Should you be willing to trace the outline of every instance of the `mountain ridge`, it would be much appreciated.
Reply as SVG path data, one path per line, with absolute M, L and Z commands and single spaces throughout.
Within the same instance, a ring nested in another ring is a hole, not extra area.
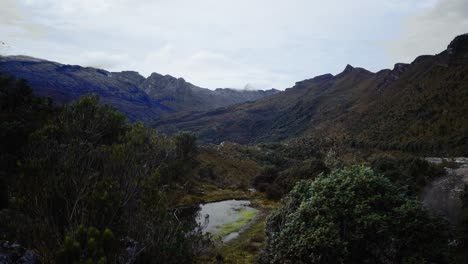
M 281 93 L 249 103 L 231 106 L 222 111 L 218 110 L 178 115 L 157 121 L 154 125 L 158 129 L 171 131 L 184 130 L 196 132 L 203 141 L 214 143 L 229 141 L 240 143 L 255 143 L 288 140 L 300 137 L 306 137 L 319 141 L 327 137 L 352 144 L 380 145 L 390 148 L 411 148 L 424 150 L 428 152 L 453 148 L 454 152 L 468 148 L 468 106 L 465 102 L 468 98 L 468 34 L 456 37 L 440 54 L 419 56 L 410 64 L 396 63 L 392 69 L 384 69 L 375 73 L 362 68 L 347 65 L 343 71 L 337 75 L 325 74 L 297 82 L 294 86 Z
M 130 121 L 139 121 L 150 122 L 158 119 L 165 115 L 170 115 L 174 112 L 207 110 L 258 99 L 279 92 L 278 90 L 254 91 L 247 93 L 228 88 L 232 92 L 228 93 L 217 90 L 211 90 L 193 85 L 182 78 L 176 78 L 169 75 L 162 75 L 154 72 L 146 78 L 135 71 L 112 72 L 92 67 L 84 67 L 77 65 L 69 65 L 43 59 L 20 55 L 14 56 L 0 56 L 0 71 L 4 74 L 27 79 L 34 90 L 40 96 L 52 97 L 57 103 L 67 103 L 87 94 L 98 94 L 103 102 L 112 105 L 127 115 Z

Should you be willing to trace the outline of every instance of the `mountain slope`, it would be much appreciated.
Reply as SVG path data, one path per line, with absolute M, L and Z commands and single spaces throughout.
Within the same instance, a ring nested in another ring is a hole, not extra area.
M 421 56 L 410 64 L 396 64 L 392 70 L 383 70 L 375 73 L 348 65 L 343 72 L 335 76 L 328 74 L 299 82 L 293 87 L 282 93 L 253 102 L 215 110 L 184 115 L 178 115 L 159 121 L 154 125 L 160 129 L 169 131 L 179 129 L 197 132 L 203 140 L 216 143 L 225 140 L 246 143 L 283 140 L 301 136 L 317 139 L 329 137 L 353 144 L 374 145 L 378 144 L 390 148 L 411 148 L 429 151 L 436 151 L 447 148 L 468 149 L 468 49 L 468 35 L 461 35 L 451 42 L 446 51 L 434 56 Z
M 76 99 L 85 94 L 98 94 L 103 102 L 110 104 L 126 114 L 131 121 L 143 121 L 148 122 L 156 120 L 162 116 L 182 111 L 192 111 L 207 110 L 253 100 L 274 94 L 280 91 L 273 89 L 266 91 L 245 91 L 230 89 L 218 89 L 214 91 L 196 86 L 187 82 L 181 78 L 177 79 L 171 76 L 154 73 L 147 78 L 134 71 L 110 72 L 100 69 L 70 65 L 24 56 L 0 56 L 0 72 L 4 74 L 27 79 L 34 90 L 38 95 L 52 97 L 56 102 L 65 103 Z
M 67 103 L 78 98 L 83 95 L 92 93 L 98 94 L 103 102 L 110 104 L 126 114 L 130 120 L 140 120 L 144 121 L 155 120 L 151 117 L 159 116 L 164 112 L 170 111 L 163 105 L 159 104 L 150 98 L 148 95 L 137 87 L 146 79 L 136 72 L 126 72 L 114 73 L 103 70 L 87 67 L 74 66 L 23 56 L 11 56 L 7 57 L 0 57 L 0 72 L 20 78 L 26 78 L 37 95 L 52 97 L 57 103 Z

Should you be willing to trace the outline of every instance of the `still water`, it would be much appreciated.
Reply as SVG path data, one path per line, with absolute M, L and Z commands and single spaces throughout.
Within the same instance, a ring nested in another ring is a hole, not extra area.
M 243 227 L 251 221 L 250 217 L 254 216 L 258 210 L 250 206 L 252 204 L 247 200 L 224 200 L 224 201 L 209 203 L 200 205 L 200 211 L 196 221 L 203 226 L 203 231 L 211 234 L 216 237 L 217 235 L 222 234 L 221 238 L 224 243 L 238 236 Z M 225 230 L 229 230 L 228 234 Z

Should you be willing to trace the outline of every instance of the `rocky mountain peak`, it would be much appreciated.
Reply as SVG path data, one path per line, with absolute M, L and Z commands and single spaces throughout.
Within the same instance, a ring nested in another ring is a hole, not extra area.
M 447 52 L 449 55 L 453 55 L 458 54 L 468 53 L 468 33 L 466 34 L 460 35 L 456 37 L 455 38 L 448 46 L 447 48 Z
M 351 73 L 370 73 L 369 71 L 363 68 L 357 67 L 353 67 L 352 65 L 348 64 L 347 65 L 343 71 L 339 74 L 334 77 L 342 77 L 347 75 Z
M 348 64 L 347 64 L 343 72 L 344 73 L 350 72 L 354 70 L 355 69 L 352 65 Z
M 393 70 L 396 71 L 402 71 L 406 70 L 406 68 L 410 65 L 406 63 L 396 63 L 394 66 Z
M 326 81 L 331 79 L 335 76 L 329 73 L 326 74 L 320 75 L 313 78 L 312 80 L 319 81 Z
M 145 81 L 145 77 L 142 76 L 142 75 L 135 71 L 124 71 L 120 72 L 112 72 L 112 75 L 116 78 L 122 81 L 126 81 L 138 85 Z
M 146 79 L 159 79 L 163 77 L 164 77 L 164 76 L 158 73 L 154 72 Z

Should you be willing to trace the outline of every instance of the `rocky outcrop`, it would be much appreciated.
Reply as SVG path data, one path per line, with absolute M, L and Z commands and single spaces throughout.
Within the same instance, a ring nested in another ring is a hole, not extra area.
M 423 203 L 425 207 L 436 214 L 443 216 L 453 224 L 457 224 L 460 222 L 462 214 L 462 205 L 461 196 L 464 190 L 465 185 L 468 184 L 468 158 L 457 158 L 456 160 L 452 160 L 441 158 L 426 158 L 427 161 L 437 164 L 439 164 L 443 161 L 448 162 L 453 162 L 459 164 L 459 167 L 453 168 L 446 168 L 446 175 L 433 181 L 425 188 L 423 196 Z
M 466 34 L 460 35 L 455 38 L 448 46 L 446 52 L 450 55 L 463 54 L 461 53 L 468 54 L 468 33 Z
M 30 250 L 28 250 L 16 243 L 12 243 L 7 241 L 2 241 L 0 244 L 0 263 L 5 264 L 39 264 L 39 258 L 37 254 Z

